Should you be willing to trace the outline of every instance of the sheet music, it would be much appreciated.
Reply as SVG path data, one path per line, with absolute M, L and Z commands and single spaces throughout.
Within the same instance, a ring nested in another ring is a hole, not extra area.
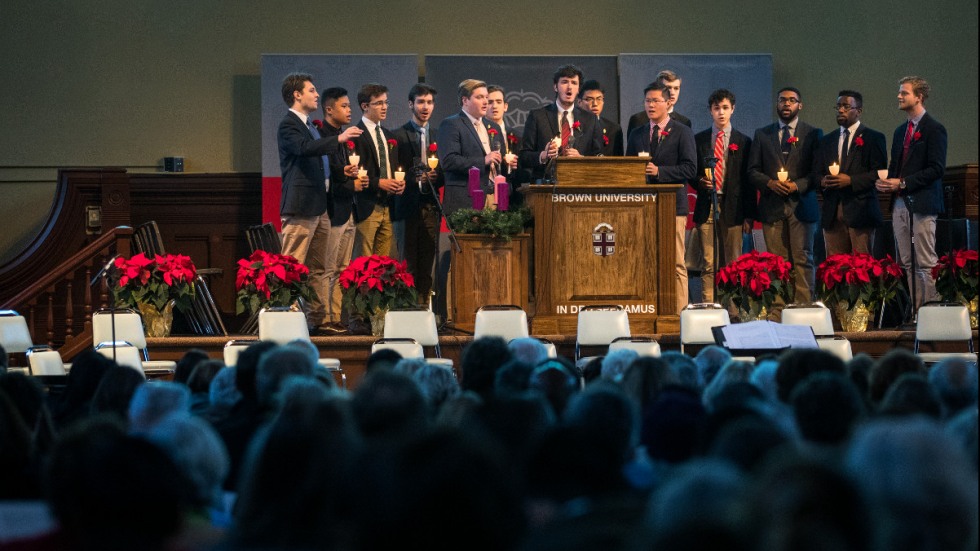
M 776 349 L 788 347 L 795 348 L 818 348 L 811 326 L 804 325 L 785 325 L 769 321 L 753 321 L 749 322 L 728 325 L 722 328 L 727 348 L 732 349 Z

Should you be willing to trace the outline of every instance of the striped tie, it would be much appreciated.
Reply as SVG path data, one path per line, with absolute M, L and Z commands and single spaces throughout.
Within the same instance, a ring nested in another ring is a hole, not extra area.
M 714 149 L 714 157 L 718 160 L 714 170 L 714 184 L 716 191 L 721 192 L 724 177 L 725 161 L 724 138 L 724 131 L 718 131 L 715 142 Z

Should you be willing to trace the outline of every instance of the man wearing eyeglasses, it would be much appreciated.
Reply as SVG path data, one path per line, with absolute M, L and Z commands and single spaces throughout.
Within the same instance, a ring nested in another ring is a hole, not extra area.
M 676 192 L 675 244 L 675 266 L 676 314 L 688 304 L 688 276 L 685 261 L 685 241 L 687 217 L 689 211 L 687 197 L 687 182 L 695 177 L 697 162 L 694 132 L 688 127 L 672 119 L 668 111 L 671 101 L 670 90 L 661 82 L 653 82 L 644 91 L 644 103 L 650 124 L 634 130 L 628 137 L 626 155 L 634 156 L 644 152 L 650 156 L 646 167 L 647 183 L 684 183 Z
M 602 134 L 602 156 L 622 156 L 624 151 L 624 137 L 620 124 L 601 116 L 604 109 L 605 90 L 597 80 L 587 80 L 582 85 L 578 98 L 578 104 L 581 109 L 595 114 L 599 121 Z
M 657 74 L 656 81 L 662 83 L 669 89 L 671 97 L 671 103 L 668 109 L 668 113 L 672 119 L 691 128 L 692 124 L 689 118 L 675 111 L 675 106 L 679 99 L 681 88 L 681 79 L 674 71 L 665 69 L 661 71 Z M 635 128 L 642 127 L 649 125 L 649 118 L 645 110 L 632 115 L 628 122 L 626 134 L 628 137 Z
M 356 193 L 357 215 L 356 246 L 357 256 L 388 255 L 392 254 L 393 226 L 391 214 L 392 197 L 403 193 L 406 181 L 394 179 L 398 158 L 398 148 L 393 133 L 380 125 L 386 118 L 388 105 L 387 88 L 380 84 L 371 83 L 363 85 L 356 96 L 363 115 L 357 126 L 364 131 L 356 142 L 356 151 L 360 158 L 360 166 L 367 171 L 367 188 Z
M 763 234 L 767 250 L 788 260 L 793 266 L 793 302 L 811 302 L 814 285 L 813 243 L 819 209 L 811 179 L 814 153 L 824 132 L 799 120 L 799 113 L 803 107 L 801 92 L 793 87 L 784 87 L 778 91 L 776 111 L 779 121 L 755 131 L 747 178 L 760 193 L 757 215 L 763 226 Z
M 886 142 L 884 134 L 867 127 L 860 120 L 863 109 L 863 95 L 857 91 L 844 90 L 839 92 L 835 109 L 838 129 L 824 137 L 819 143 L 813 166 L 813 188 L 822 190 L 823 198 L 821 219 L 827 255 L 858 253 L 870 254 L 876 228 L 882 223 L 882 216 L 874 183 L 878 179 L 877 170 L 887 166 Z

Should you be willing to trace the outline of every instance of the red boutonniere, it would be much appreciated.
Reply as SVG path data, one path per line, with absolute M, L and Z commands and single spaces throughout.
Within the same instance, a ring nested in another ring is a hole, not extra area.
M 861 147 L 864 145 L 864 141 L 862 137 L 860 136 L 856 136 L 854 142 L 857 147 Z
M 575 121 L 572 125 L 572 129 L 575 130 L 576 130 L 580 129 L 581 125 L 580 121 Z
M 731 152 L 735 152 L 739 149 L 738 145 L 734 143 L 730 143 L 728 147 L 728 148 Z
M 509 144 L 515 145 L 518 143 L 518 139 L 515 134 L 511 133 L 510 132 L 507 136 L 507 140 Z
M 351 140 L 347 140 L 345 143 L 346 147 L 348 151 L 354 151 L 355 147 L 355 143 Z
M 487 128 L 488 134 L 491 140 L 495 138 L 497 134 L 497 130 L 489 126 Z
M 388 139 L 387 142 L 389 149 L 389 150 L 393 150 L 397 145 L 397 141 L 394 139 Z
M 604 132 L 602 139 L 603 137 L 603 144 L 605 145 L 609 145 L 609 138 Z
M 793 144 L 794 148 L 799 140 L 797 136 L 792 136 L 787 139 L 787 143 Z
M 670 131 L 666 130 L 661 130 L 659 134 L 659 141 L 661 141 L 666 138 L 670 135 Z
M 437 144 L 438 143 L 434 142 L 428 145 L 428 151 L 433 154 L 437 152 L 438 148 Z
M 921 133 L 918 131 L 917 131 L 913 134 L 912 139 L 912 141 L 919 141 L 921 138 Z
M 317 128 L 318 130 L 322 130 L 324 125 L 322 120 L 318 119 L 316 119 L 312 121 L 313 126 Z

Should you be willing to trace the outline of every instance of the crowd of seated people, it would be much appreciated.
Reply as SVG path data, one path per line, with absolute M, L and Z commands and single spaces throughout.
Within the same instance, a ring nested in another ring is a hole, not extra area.
M 222 367 L 199 351 L 188 351 L 172 381 L 144 381 L 138 372 L 91 351 L 75 358 L 63 392 L 49 395 L 31 376 L 0 368 L 0 504 L 40 502 L 51 518 L 45 530 L 13 539 L 0 528 L 0 550 L 344 550 L 421 549 L 550 551 L 585 550 L 976 550 L 978 545 L 978 378 L 976 365 L 951 360 L 926 368 L 917 356 L 899 348 L 876 360 L 860 355 L 847 363 L 821 350 L 795 350 L 748 364 L 711 345 L 692 357 L 674 352 L 646 358 L 618 350 L 579 369 L 565 358 L 549 358 L 537 340 L 484 338 L 469 344 L 455 370 L 381 351 L 373 355 L 355 391 L 340 389 L 307 343 L 257 343 L 242 352 L 235 366 Z

